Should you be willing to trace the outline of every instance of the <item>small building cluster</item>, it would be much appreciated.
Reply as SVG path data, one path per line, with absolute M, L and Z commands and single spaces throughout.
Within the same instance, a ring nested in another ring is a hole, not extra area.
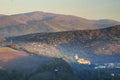
M 78 54 L 77 54 L 74 56 L 78 63 L 81 64 L 86 64 L 90 65 L 91 63 L 91 61 L 89 60 L 83 59 L 85 58 L 79 58 Z

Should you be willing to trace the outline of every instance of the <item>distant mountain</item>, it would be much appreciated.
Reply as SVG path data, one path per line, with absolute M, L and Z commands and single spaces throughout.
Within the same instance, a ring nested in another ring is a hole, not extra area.
M 9 15 L 1 16 L 0 19 L 0 36 L 15 36 L 28 34 L 32 33 L 55 32 L 65 31 L 76 30 L 96 29 L 105 28 L 110 26 L 119 25 L 120 23 L 120 22 L 112 20 L 90 20 L 83 18 L 70 15 L 55 14 L 51 13 L 46 13 L 37 11 L 35 12 L 25 13 L 13 15 Z
M 54 57 L 62 57 L 64 56 L 65 60 L 66 58 L 72 61 L 73 61 L 75 53 L 76 54 L 80 55 L 78 56 L 84 58 L 89 59 L 94 62 L 95 61 L 99 61 L 99 59 L 104 60 L 104 62 L 111 61 L 119 61 L 120 49 L 119 51 L 120 41 L 120 26 L 118 25 L 119 26 L 115 26 L 103 29 L 90 30 L 86 30 L 68 31 L 63 32 L 47 33 L 39 33 L 26 35 L 22 36 L 6 38 L 6 42 L 10 42 L 11 39 L 14 43 L 19 45 L 23 47 L 23 48 L 32 52 L 34 52 L 37 54 Z M 62 55 L 60 55 L 61 53 Z M 106 59 L 103 59 L 104 58 Z

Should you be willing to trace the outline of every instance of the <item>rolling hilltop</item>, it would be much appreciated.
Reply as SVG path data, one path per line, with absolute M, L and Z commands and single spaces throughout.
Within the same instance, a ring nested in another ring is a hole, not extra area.
M 0 36 L 15 36 L 28 34 L 35 33 L 56 32 L 66 31 L 75 30 L 79 30 L 94 29 L 98 29 L 107 27 L 111 26 L 118 25 L 120 24 L 120 22 L 112 20 L 102 19 L 104 20 L 90 20 L 83 18 L 70 15 L 66 15 L 58 14 L 49 13 L 39 12 L 38 11 L 36 12 L 25 13 L 13 15 L 1 15 L 0 18 Z
M 48 41 L 50 45 L 50 43 L 53 44 L 57 41 L 58 43 L 63 41 L 65 40 L 69 42 L 69 40 L 72 41 L 77 41 L 84 42 L 84 43 L 88 41 L 95 41 L 99 40 L 114 41 L 118 40 L 119 41 L 120 34 L 119 36 L 120 31 L 120 27 L 118 24 L 117 26 L 113 26 L 108 28 L 101 29 L 91 30 L 80 30 L 68 31 L 60 32 L 44 33 L 38 33 L 25 35 L 16 37 L 8 37 L 7 40 L 10 39 L 12 39 L 14 41 L 19 41 L 17 42 L 22 41 L 20 42 L 25 41 L 36 41 L 40 42 L 41 41 L 45 41 L 47 43 Z

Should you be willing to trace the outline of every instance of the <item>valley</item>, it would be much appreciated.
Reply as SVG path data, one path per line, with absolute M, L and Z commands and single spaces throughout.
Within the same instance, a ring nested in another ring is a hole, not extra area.
M 1 23 L 0 24 L 0 80 L 40 80 L 38 79 L 47 80 L 89 80 L 87 79 L 94 80 L 119 80 L 120 78 L 120 26 L 118 21 L 110 20 L 89 20 L 84 18 L 68 15 L 55 14 L 51 13 L 37 12 L 30 12 L 32 13 L 27 13 L 12 15 L 1 15 L 0 18 Z M 83 76 L 88 76 L 86 77 Z

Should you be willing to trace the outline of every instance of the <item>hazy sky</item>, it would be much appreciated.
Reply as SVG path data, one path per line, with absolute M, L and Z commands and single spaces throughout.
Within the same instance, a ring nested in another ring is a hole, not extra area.
M 66 14 L 79 16 L 82 17 L 90 19 L 110 19 L 119 20 L 120 22 L 120 0 L 0 0 L 0 14 L 12 14 L 28 12 L 36 11 L 40 11 L 56 13 Z

